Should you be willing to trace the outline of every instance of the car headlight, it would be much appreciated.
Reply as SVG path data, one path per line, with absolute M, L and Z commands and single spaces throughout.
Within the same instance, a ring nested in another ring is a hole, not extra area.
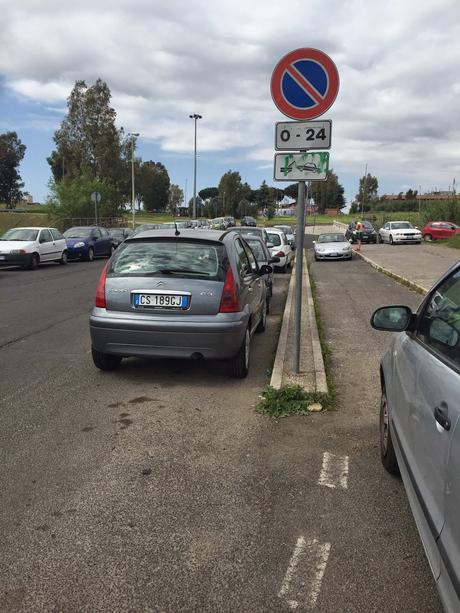
M 85 243 L 81 241 L 81 242 L 76 243 L 74 246 L 74 248 L 80 248 L 85 246 Z
M 342 252 L 346 252 L 351 250 L 351 246 L 347 246 L 343 248 L 342 247 Z
M 21 249 L 17 250 L 11 250 L 10 253 L 12 255 L 22 255 L 26 254 L 26 251 L 24 249 Z

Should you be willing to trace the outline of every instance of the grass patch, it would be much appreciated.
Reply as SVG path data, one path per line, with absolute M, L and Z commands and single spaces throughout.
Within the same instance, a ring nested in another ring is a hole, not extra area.
M 460 249 L 460 234 L 458 234 L 451 237 L 446 241 L 442 241 L 442 243 L 446 246 L 451 248 Z
M 42 226 L 48 226 L 50 222 L 48 215 L 41 213 L 26 213 L 2 212 L 0 215 L 0 235 L 7 231 L 9 229 L 17 227 Z
M 329 408 L 329 396 L 325 394 L 316 392 L 307 392 L 299 385 L 286 385 L 278 389 L 268 386 L 262 393 L 263 400 L 256 406 L 256 411 L 276 419 L 282 418 L 291 415 L 305 415 L 309 414 L 308 406 L 314 403 L 320 403 L 325 408 Z

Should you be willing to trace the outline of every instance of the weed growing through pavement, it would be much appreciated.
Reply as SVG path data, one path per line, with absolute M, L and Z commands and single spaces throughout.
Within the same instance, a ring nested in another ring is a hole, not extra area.
M 286 417 L 290 415 L 308 415 L 308 406 L 314 403 L 320 403 L 325 408 L 329 408 L 329 398 L 327 394 L 316 392 L 307 392 L 299 385 L 286 385 L 278 389 L 268 386 L 262 393 L 263 400 L 256 406 L 256 411 L 274 418 L 279 418 Z

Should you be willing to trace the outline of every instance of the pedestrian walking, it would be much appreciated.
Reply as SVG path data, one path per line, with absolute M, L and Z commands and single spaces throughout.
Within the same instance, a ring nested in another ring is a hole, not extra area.
M 361 243 L 362 239 L 363 225 L 361 221 L 357 220 L 355 223 L 355 227 L 354 232 L 357 243 L 357 247 L 355 251 L 360 253 L 361 249 Z

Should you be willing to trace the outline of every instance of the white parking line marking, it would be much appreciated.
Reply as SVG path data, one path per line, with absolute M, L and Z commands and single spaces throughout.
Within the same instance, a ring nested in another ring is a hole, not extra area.
M 296 545 L 278 595 L 279 598 L 284 598 L 291 611 L 302 610 L 311 610 L 315 608 L 320 591 L 331 547 L 331 543 L 321 543 L 316 539 L 307 540 L 301 535 L 297 540 Z
M 323 453 L 323 460 L 322 467 L 318 481 L 318 484 L 326 487 L 333 488 L 341 487 L 346 490 L 348 486 L 349 456 L 340 456 L 327 452 Z

